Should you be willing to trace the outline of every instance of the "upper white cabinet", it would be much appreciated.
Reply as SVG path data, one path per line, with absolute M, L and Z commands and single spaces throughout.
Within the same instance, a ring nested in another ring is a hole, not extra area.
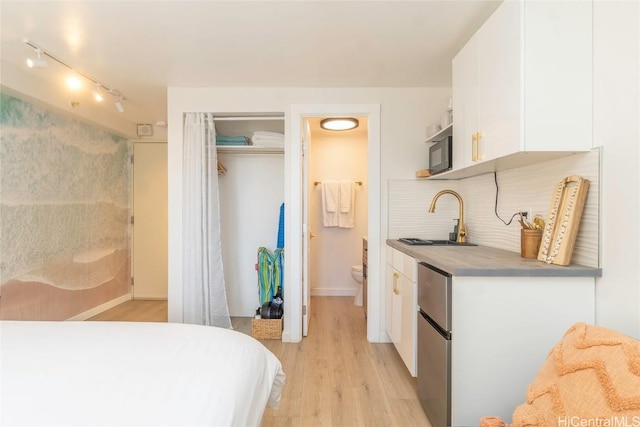
M 478 94 L 477 38 L 473 37 L 462 49 L 452 61 L 452 77 L 453 83 L 452 94 L 455 125 L 453 129 L 453 169 L 459 169 L 470 165 L 476 156 L 472 154 L 472 148 L 476 150 L 475 136 L 477 132 Z M 471 135 L 474 135 L 474 140 L 472 145 Z
M 454 145 L 454 170 L 521 152 L 570 152 L 591 150 L 592 145 L 592 5 L 590 1 L 509 1 L 503 3 L 453 59 Z

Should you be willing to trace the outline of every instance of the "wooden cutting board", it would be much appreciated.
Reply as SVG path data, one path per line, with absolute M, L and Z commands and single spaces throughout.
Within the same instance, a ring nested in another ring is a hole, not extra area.
M 589 186 L 589 181 L 577 176 L 569 176 L 555 186 L 550 209 L 546 222 L 538 255 L 538 260 L 551 264 L 566 266 L 570 264 L 573 251 Z
M 429 169 L 426 169 L 422 170 L 418 170 L 415 175 L 416 175 L 416 178 L 424 178 L 432 176 L 432 174 L 430 170 Z

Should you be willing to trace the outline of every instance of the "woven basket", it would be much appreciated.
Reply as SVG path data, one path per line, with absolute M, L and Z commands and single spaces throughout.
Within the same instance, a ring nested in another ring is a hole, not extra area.
M 257 339 L 281 339 L 282 335 L 283 323 L 283 319 L 258 319 L 252 318 L 252 336 Z

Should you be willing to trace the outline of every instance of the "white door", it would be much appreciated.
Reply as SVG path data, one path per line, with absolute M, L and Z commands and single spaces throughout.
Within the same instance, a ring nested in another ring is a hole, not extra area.
M 159 142 L 133 142 L 133 215 L 134 219 L 133 232 L 133 299 L 167 299 L 168 290 L 167 237 L 167 208 L 168 204 L 167 197 L 168 190 L 167 175 L 167 143 Z
M 302 126 L 302 156 L 301 160 L 302 172 L 302 199 L 303 203 L 302 212 L 303 216 L 302 227 L 303 266 L 302 273 L 303 295 L 303 317 L 302 335 L 307 337 L 308 333 L 310 311 L 310 274 L 311 244 L 310 240 L 314 237 L 310 230 L 309 221 L 309 190 L 308 173 L 309 161 L 308 157 L 310 137 L 310 126 L 307 119 L 303 119 Z

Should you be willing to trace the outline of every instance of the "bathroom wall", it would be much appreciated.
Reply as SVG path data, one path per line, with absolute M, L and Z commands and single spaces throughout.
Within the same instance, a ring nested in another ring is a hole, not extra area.
M 309 260 L 311 295 L 347 296 L 355 295 L 358 285 L 351 276 L 351 266 L 362 264 L 362 239 L 367 233 L 367 218 L 368 214 L 367 199 L 367 126 L 366 119 L 360 119 L 360 126 L 353 131 L 332 132 L 319 130 L 311 133 L 309 152 L 309 215 L 310 232 L 317 236 L 311 240 L 311 252 Z M 362 186 L 356 185 L 355 206 L 355 228 L 324 227 L 322 220 L 321 186 L 313 183 L 329 180 L 339 181 L 345 180 L 362 182 Z
M 48 107 L 28 102 L 5 93 L 0 93 L 0 124 L 2 131 L 0 142 L 0 291 L 0 318 L 26 320 L 62 320 L 75 317 L 129 294 L 130 266 L 129 227 L 129 143 L 126 139 Z

